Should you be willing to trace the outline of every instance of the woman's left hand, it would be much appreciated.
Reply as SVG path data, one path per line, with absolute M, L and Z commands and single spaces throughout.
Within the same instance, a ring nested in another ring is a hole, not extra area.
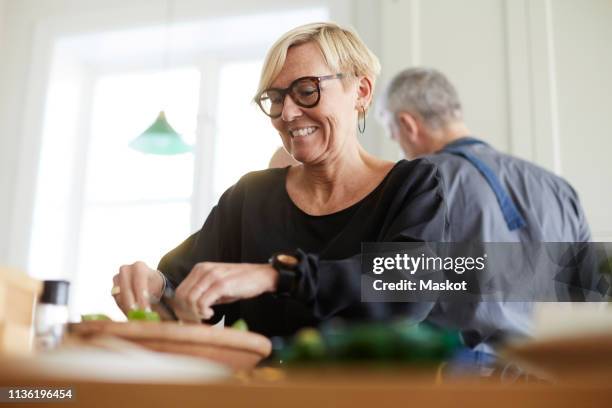
M 242 299 L 252 298 L 267 292 L 272 292 L 276 290 L 278 276 L 277 272 L 270 264 L 229 263 L 203 262 L 195 265 L 189 274 L 176 289 L 173 309 L 178 318 L 183 321 L 199 321 L 203 319 L 210 319 L 214 313 L 212 306 L 216 304 L 230 303 Z

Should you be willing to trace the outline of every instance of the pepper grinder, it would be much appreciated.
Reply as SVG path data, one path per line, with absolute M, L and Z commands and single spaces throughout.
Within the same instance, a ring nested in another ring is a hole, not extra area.
M 69 282 L 62 280 L 47 280 L 43 282 L 43 291 L 36 308 L 35 317 L 35 342 L 37 350 L 47 350 L 55 348 L 61 343 L 68 320 L 68 306 Z

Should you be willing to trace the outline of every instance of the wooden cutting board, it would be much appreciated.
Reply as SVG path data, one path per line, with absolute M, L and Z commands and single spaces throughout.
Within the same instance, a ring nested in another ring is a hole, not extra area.
M 585 378 L 589 376 L 605 378 L 612 376 L 612 334 L 606 333 L 588 334 L 560 337 L 555 339 L 551 338 L 543 340 L 532 340 L 508 346 L 501 354 L 508 360 L 518 362 L 523 366 L 537 372 L 550 376 L 555 379 L 563 379 L 577 377 Z
M 189 355 L 207 358 L 235 369 L 252 369 L 259 361 L 271 354 L 271 342 L 264 336 L 250 332 L 246 332 L 228 328 L 216 328 L 203 324 L 183 324 L 176 322 L 129 322 L 92 321 L 69 324 L 69 334 L 85 339 L 97 336 L 115 336 L 138 344 L 152 350 L 156 351 Z

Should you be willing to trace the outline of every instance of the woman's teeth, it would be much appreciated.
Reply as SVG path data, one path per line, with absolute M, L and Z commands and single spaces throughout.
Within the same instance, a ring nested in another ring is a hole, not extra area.
M 303 128 L 292 130 L 290 132 L 291 136 L 294 137 L 301 137 L 309 135 L 313 133 L 316 129 L 316 127 L 306 127 L 308 128 Z

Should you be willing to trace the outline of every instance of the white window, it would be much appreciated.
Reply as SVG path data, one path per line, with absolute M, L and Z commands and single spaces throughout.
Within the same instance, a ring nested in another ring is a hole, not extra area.
M 215 143 L 215 153 L 214 180 L 214 191 L 215 203 L 227 188 L 237 182 L 241 176 L 250 171 L 260 169 L 265 169 L 273 153 L 282 143 L 278 134 L 268 118 L 252 100 L 259 78 L 262 61 L 245 61 L 224 64 L 221 69 L 219 85 L 218 131 Z
M 156 117 L 162 106 L 170 123 L 188 143 L 194 143 L 195 137 L 199 91 L 199 71 L 193 67 L 156 73 L 135 73 L 100 77 L 94 89 L 91 129 L 91 140 L 87 154 L 88 159 L 85 171 L 85 188 L 77 253 L 77 276 L 74 280 L 73 303 L 75 309 L 89 313 L 97 313 L 101 310 L 118 312 L 107 291 L 99 288 L 107 288 L 120 265 L 141 260 L 154 268 L 163 254 L 186 238 L 190 232 L 191 201 L 193 181 L 193 155 L 160 156 L 143 154 L 128 148 L 127 143 L 143 131 Z M 159 87 L 171 83 L 170 92 L 162 92 L 164 100 L 160 100 Z
M 258 84 L 261 65 L 267 48 L 282 33 L 300 24 L 328 19 L 327 7 L 176 23 L 170 28 L 159 26 L 58 38 L 53 53 L 53 65 L 48 89 L 29 255 L 29 273 L 40 279 L 67 279 L 71 281 L 70 310 L 73 321 L 85 313 L 103 313 L 120 320 L 122 315 L 110 295 L 112 280 L 120 265 L 142 260 L 155 267 L 161 256 L 180 243 L 202 225 L 211 207 L 225 190 L 247 172 L 266 168 L 271 155 L 282 142 L 270 121 L 251 100 Z M 147 128 L 163 108 L 168 120 L 187 142 L 196 146 L 194 153 L 172 156 L 148 156 L 129 149 L 127 144 Z M 163 45 L 167 38 L 175 57 L 166 67 L 159 62 L 164 59 Z

